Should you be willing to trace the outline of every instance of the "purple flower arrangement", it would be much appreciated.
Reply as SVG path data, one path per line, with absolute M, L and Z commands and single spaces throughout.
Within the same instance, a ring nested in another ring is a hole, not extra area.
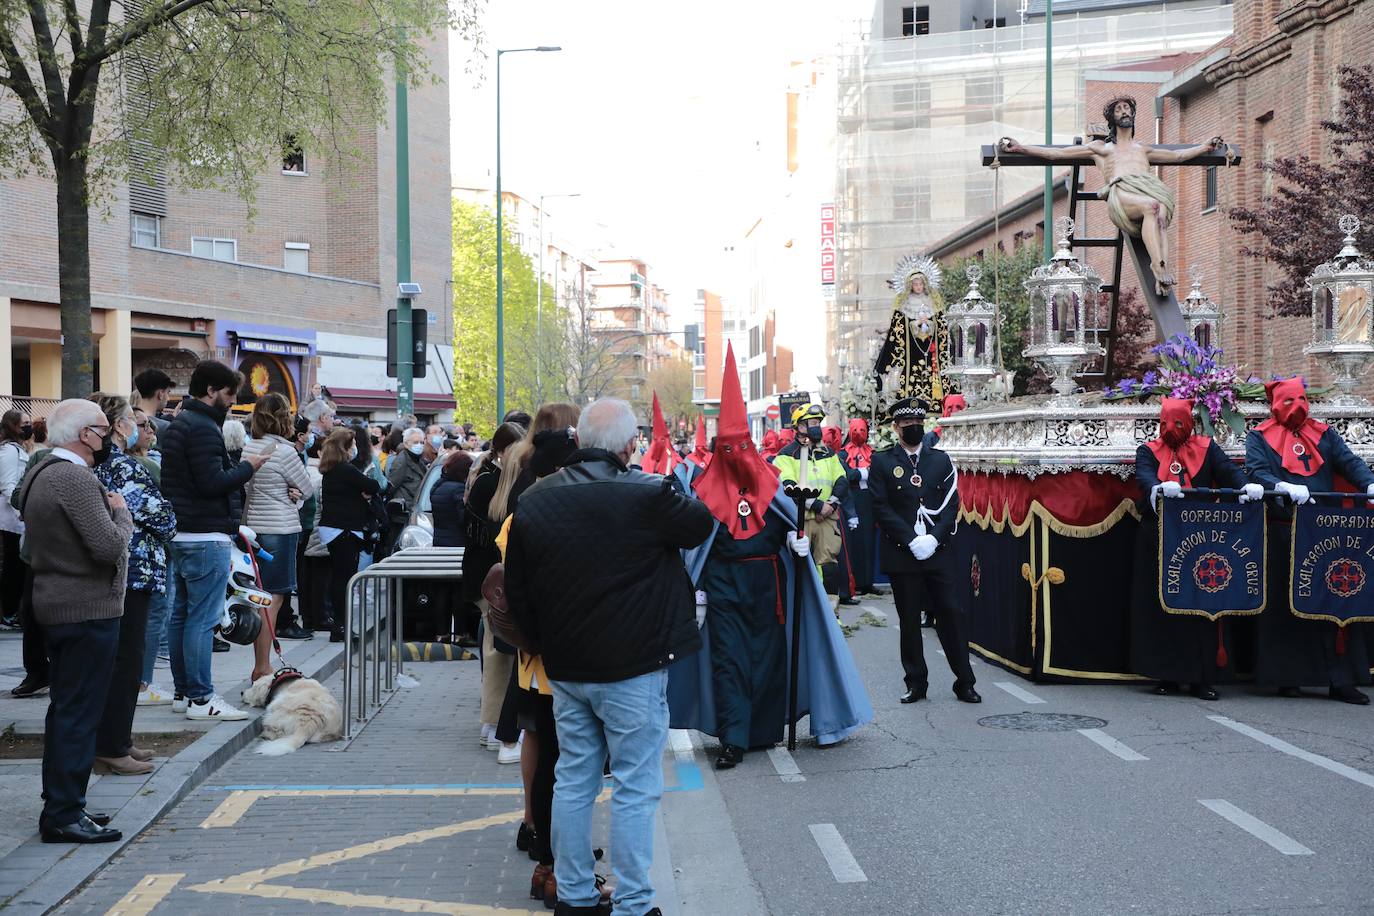
M 1239 400 L 1265 400 L 1264 382 L 1254 377 L 1242 379 L 1236 366 L 1223 363 L 1221 348 L 1200 345 L 1190 336 L 1176 335 L 1151 349 L 1159 360 L 1159 369 L 1147 371 L 1140 379 L 1124 379 L 1102 393 L 1106 401 L 1133 398 L 1168 397 L 1193 400 L 1195 412 L 1206 434 L 1213 435 L 1216 426 L 1223 422 L 1239 435 L 1244 435 L 1244 420 L 1236 408 Z

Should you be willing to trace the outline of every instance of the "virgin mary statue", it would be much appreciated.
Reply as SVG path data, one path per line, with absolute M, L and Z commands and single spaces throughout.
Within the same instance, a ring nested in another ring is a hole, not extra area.
M 945 304 L 939 291 L 942 269 L 932 258 L 912 254 L 902 259 L 888 283 L 897 293 L 888 332 L 874 368 L 881 388 L 885 376 L 896 390 L 884 392 L 886 401 L 907 397 L 917 397 L 937 406 L 943 396 L 958 391 L 958 385 L 944 373 L 952 361 L 949 332 L 944 320 Z

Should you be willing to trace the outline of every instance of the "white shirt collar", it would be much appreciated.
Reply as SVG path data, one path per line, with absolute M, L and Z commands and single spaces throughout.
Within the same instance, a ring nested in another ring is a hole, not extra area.
M 85 459 L 73 452 L 64 448 L 58 447 L 54 447 L 51 452 L 52 456 L 85 467 L 89 467 Z

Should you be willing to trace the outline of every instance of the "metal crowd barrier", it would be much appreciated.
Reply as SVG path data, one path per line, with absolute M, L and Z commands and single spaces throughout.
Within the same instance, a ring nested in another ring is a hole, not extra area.
M 462 579 L 463 548 L 416 547 L 399 551 L 355 574 L 350 581 L 344 627 L 343 697 L 342 702 L 344 739 L 352 738 L 354 726 L 366 722 L 372 710 L 383 702 L 383 692 L 390 694 L 395 688 L 395 676 L 403 672 L 403 653 L 398 650 L 403 640 L 403 583 L 407 580 Z

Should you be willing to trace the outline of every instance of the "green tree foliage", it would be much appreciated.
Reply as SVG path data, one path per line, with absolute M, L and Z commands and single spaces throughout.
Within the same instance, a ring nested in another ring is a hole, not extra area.
M 416 84 L 433 78 L 422 45 L 451 27 L 476 42 L 481 0 L 396 0 L 380 4 L 335 0 L 0 0 L 0 100 L 0 167 L 15 175 L 36 171 L 56 182 L 64 395 L 87 394 L 92 383 L 89 214 L 122 178 L 164 171 L 172 182 L 186 187 L 227 187 L 251 203 L 257 176 L 278 163 L 287 137 L 342 164 L 357 152 L 361 126 L 384 120 L 394 64 Z
M 1038 249 L 1033 244 L 1026 244 L 1011 252 L 996 252 L 981 259 L 969 257 L 946 263 L 941 283 L 941 292 L 948 307 L 962 299 L 970 286 L 964 270 L 976 262 L 983 270 L 980 286 L 986 299 L 1000 301 L 999 337 L 1003 369 L 1014 373 L 1013 394 L 1020 395 L 1042 390 L 1043 378 L 1034 364 L 1020 355 L 1026 344 L 1029 326 L 1029 299 L 1023 283 L 1041 262 Z
M 500 418 L 496 416 L 496 252 L 494 211 L 482 205 L 454 200 L 452 223 L 453 239 L 454 390 L 459 418 L 473 422 L 484 435 L 491 434 Z M 541 321 L 534 262 L 511 241 L 508 231 L 503 240 L 506 409 L 522 408 L 532 413 L 542 403 L 564 395 L 565 372 L 561 341 L 566 323 L 566 310 L 556 303 L 549 283 L 544 285 Z
M 644 397 L 644 418 L 649 419 L 653 392 L 658 393 L 660 406 L 674 436 L 678 435 L 684 430 L 677 425 L 679 421 L 687 421 L 685 429 L 689 438 L 695 434 L 695 422 L 700 408 L 693 403 L 693 371 L 691 362 L 678 359 L 667 359 L 649 372 Z

